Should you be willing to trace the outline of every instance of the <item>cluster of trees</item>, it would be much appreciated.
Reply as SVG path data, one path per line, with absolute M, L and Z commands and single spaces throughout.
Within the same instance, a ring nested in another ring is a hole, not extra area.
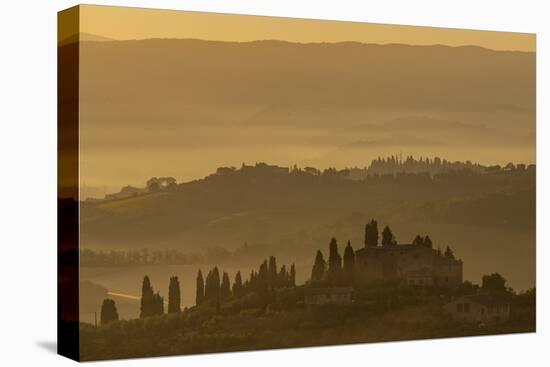
M 499 273 L 494 273 L 489 275 L 484 275 L 482 278 L 482 288 L 489 291 L 493 291 L 498 292 L 507 290 L 505 285 L 506 281 Z
M 343 260 L 339 252 L 336 238 L 332 238 L 329 245 L 329 258 L 327 263 L 324 258 L 323 254 L 319 249 L 317 252 L 312 270 L 311 281 L 312 285 L 317 286 L 352 286 L 355 280 L 355 253 L 349 240 L 344 251 Z
M 164 314 L 164 299 L 158 292 L 154 292 L 153 288 L 151 284 L 150 278 L 146 275 L 143 280 L 142 287 L 142 293 L 140 303 L 140 318 Z M 167 309 L 168 313 L 177 313 L 181 312 L 181 292 L 179 280 L 177 276 L 170 277 L 169 286 L 168 306 Z M 108 323 L 119 319 L 117 308 L 114 300 L 110 299 L 105 299 L 102 304 L 100 318 L 101 324 L 104 325 Z
M 172 177 L 151 177 L 146 183 L 146 189 L 150 192 L 154 192 L 165 189 L 172 189 L 176 187 L 176 179 Z
M 365 225 L 365 237 L 364 241 L 365 247 L 373 247 L 378 246 L 379 236 L 377 220 L 373 219 Z M 397 245 L 397 241 L 390 227 L 387 224 L 382 231 L 382 237 L 381 246 L 390 246 Z M 433 243 L 429 235 L 422 236 L 419 233 L 412 241 L 412 245 L 420 245 L 432 249 L 433 247 Z M 447 246 L 444 253 L 444 256 L 451 259 L 456 259 L 451 248 Z M 441 255 L 441 251 L 438 247 L 437 251 L 439 255 Z
M 414 245 L 418 245 L 428 247 L 426 248 L 432 249 L 433 247 L 433 243 L 431 239 L 428 235 L 424 236 L 424 237 L 418 234 L 413 240 L 412 244 Z M 444 256 L 450 259 L 455 259 L 454 253 L 453 253 L 452 249 L 448 246 L 446 246 L 446 248 L 444 252 Z M 441 250 L 438 246 L 437 250 L 437 254 L 440 256 L 442 255 Z
M 379 240 L 378 224 L 376 220 L 372 219 L 365 227 L 365 239 L 364 241 L 365 247 L 378 246 Z M 387 224 L 382 231 L 382 240 L 381 242 L 382 246 L 388 246 L 397 245 L 397 241 L 390 227 Z
M 140 305 L 140 318 L 143 318 L 155 315 L 160 315 L 164 314 L 164 298 L 157 292 L 155 293 L 151 284 L 149 277 L 146 275 L 143 280 L 142 287 L 142 293 Z
M 140 318 L 143 318 L 155 315 L 160 315 L 164 314 L 164 298 L 159 293 L 154 291 L 148 276 L 146 275 L 143 280 L 142 287 L 142 292 L 140 306 Z M 172 276 L 169 281 L 168 294 L 168 302 L 167 309 L 168 313 L 177 313 L 181 312 L 181 292 L 179 280 L 177 276 Z
M 183 265 L 196 264 L 208 262 L 217 262 L 234 258 L 236 255 L 232 252 L 222 247 L 211 247 L 199 252 L 185 253 L 176 249 L 160 249 L 150 250 L 146 248 L 130 250 L 95 251 L 90 249 L 80 249 L 80 261 L 83 266 L 132 266 L 155 265 Z
M 107 252 L 101 251 L 95 251 L 88 249 L 83 249 L 79 252 L 82 266 L 131 266 L 154 265 L 181 265 L 198 263 L 204 260 L 204 256 L 198 253 L 186 254 L 179 250 L 171 249 L 161 249 L 150 251 L 146 248 L 138 250 L 112 250 Z
M 204 280 L 202 272 L 199 268 L 196 283 L 196 304 L 200 305 L 204 303 L 216 303 L 234 297 L 241 297 L 252 292 L 257 292 L 260 294 L 264 294 L 273 289 L 282 288 L 295 287 L 296 271 L 293 263 L 288 271 L 285 264 L 278 269 L 275 256 L 270 256 L 268 262 L 267 258 L 259 267 L 258 271 L 253 270 L 250 275 L 249 279 L 243 282 L 241 271 L 237 271 L 232 286 L 230 282 L 229 275 L 224 271 L 220 278 L 220 272 L 217 266 L 210 270 Z
M 433 244 L 429 236 L 427 235 L 423 237 L 422 236 L 418 234 L 413 240 L 412 244 L 415 245 L 425 246 L 426 247 L 431 249 L 432 247 L 433 249 Z
M 380 175 L 402 173 L 428 173 L 433 175 L 443 172 L 465 170 L 472 170 L 477 172 L 481 172 L 485 171 L 485 167 L 479 164 L 473 163 L 469 161 L 463 162 L 456 161 L 452 162 L 435 156 L 433 159 L 420 157 L 417 161 L 412 155 L 407 157 L 403 160 L 401 157 L 395 156 L 390 156 L 385 158 L 379 157 L 371 162 L 370 166 L 366 169 L 369 175 Z

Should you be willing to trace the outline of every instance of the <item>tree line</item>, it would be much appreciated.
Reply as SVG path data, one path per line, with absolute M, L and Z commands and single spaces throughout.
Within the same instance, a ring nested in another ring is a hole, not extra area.
M 142 289 L 140 301 L 140 318 L 144 318 L 157 315 L 163 315 L 165 312 L 165 304 L 164 297 L 160 296 L 159 291 L 155 292 L 150 280 L 149 276 L 145 275 L 142 284 Z M 177 276 L 172 276 L 169 282 L 167 312 L 170 313 L 177 313 L 181 312 L 181 292 L 179 280 Z M 100 318 L 101 324 L 103 325 L 119 319 L 118 310 L 117 312 L 115 301 L 111 299 L 105 299 L 102 304 Z
M 209 271 L 205 279 L 200 268 L 196 279 L 196 305 L 209 304 L 214 304 L 219 307 L 220 302 L 228 299 L 241 297 L 252 292 L 256 292 L 262 296 L 267 296 L 273 289 L 296 287 L 296 274 L 295 265 L 291 263 L 290 270 L 284 265 L 278 268 L 275 256 L 270 256 L 268 260 L 264 260 L 257 270 L 252 270 L 249 278 L 244 281 L 240 270 L 236 274 L 232 285 L 227 272 L 220 273 L 220 269 L 216 266 Z M 163 315 L 165 311 L 165 302 L 159 291 L 155 292 L 150 280 L 149 276 L 145 275 L 142 284 L 142 289 L 140 303 L 140 318 L 144 318 L 157 315 Z M 172 276 L 169 283 L 167 313 L 181 313 L 181 290 L 178 276 Z M 106 324 L 119 319 L 114 299 L 104 299 L 101 310 L 101 324 Z
M 223 247 L 212 247 L 200 252 L 187 253 L 176 249 L 162 249 L 150 250 L 146 248 L 139 249 L 125 250 L 97 251 L 89 249 L 80 249 L 80 261 L 83 266 L 133 266 L 156 265 L 184 265 L 215 262 L 232 258 L 236 255 Z
M 274 289 L 281 288 L 296 287 L 296 274 L 295 265 L 291 264 L 289 271 L 285 264 L 278 268 L 276 258 L 270 255 L 269 260 L 265 259 L 261 264 L 257 270 L 252 270 L 248 279 L 244 281 L 240 270 L 236 273 L 232 286 L 227 272 L 223 272 L 221 276 L 218 267 L 216 266 L 208 272 L 205 279 L 201 269 L 198 270 L 196 282 L 196 306 L 206 303 L 214 303 L 218 306 L 221 301 L 226 300 L 232 297 L 241 297 L 252 292 L 256 292 L 261 295 L 265 295 Z

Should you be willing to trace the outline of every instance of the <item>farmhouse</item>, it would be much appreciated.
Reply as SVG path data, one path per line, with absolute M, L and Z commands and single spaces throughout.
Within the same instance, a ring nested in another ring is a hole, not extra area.
M 317 305 L 334 304 L 343 305 L 352 303 L 353 288 L 345 287 L 341 287 L 339 288 L 311 288 L 305 289 L 305 295 L 304 300 L 306 305 Z
M 508 320 L 510 316 L 510 306 L 506 299 L 492 295 L 479 293 L 480 294 L 459 297 L 446 304 L 443 309 L 452 316 L 453 320 L 474 323 L 480 323 L 482 322 L 487 324 L 504 322 Z
M 439 251 L 422 245 L 406 244 L 386 246 L 367 246 L 356 251 L 356 280 L 358 284 L 367 285 L 396 282 L 408 285 L 425 286 L 434 286 L 446 288 L 454 288 L 462 283 L 462 261 L 442 255 Z

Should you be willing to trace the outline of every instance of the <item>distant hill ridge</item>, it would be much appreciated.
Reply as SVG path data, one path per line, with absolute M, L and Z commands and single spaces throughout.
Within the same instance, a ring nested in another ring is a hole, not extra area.
M 240 168 L 232 167 L 219 167 L 216 172 L 204 178 L 216 176 L 226 176 L 234 174 L 272 176 L 299 175 L 322 176 L 357 181 L 364 180 L 371 176 L 405 174 L 427 174 L 431 176 L 448 172 L 467 170 L 477 173 L 491 173 L 534 170 L 535 164 L 528 165 L 521 163 L 515 164 L 511 162 L 503 167 L 499 165 L 486 166 L 468 161 L 464 162 L 456 161 L 452 162 L 438 157 L 431 158 L 427 157 L 416 159 L 411 155 L 404 158 L 397 156 L 379 157 L 371 161 L 368 167 L 360 168 L 356 167 L 340 169 L 330 168 L 322 170 L 310 166 L 302 167 L 283 167 L 260 162 L 253 165 L 242 164 Z M 177 186 L 176 179 L 172 177 L 153 177 L 147 181 L 145 187 L 141 188 L 128 185 L 123 187 L 119 192 L 106 195 L 104 200 L 115 200 L 138 196 L 142 194 L 167 190 L 175 190 Z
M 136 42 L 159 41 L 172 41 L 195 42 L 199 42 L 221 44 L 280 44 L 297 45 L 352 45 L 369 46 L 392 47 L 399 46 L 403 47 L 424 48 L 477 49 L 495 52 L 514 53 L 535 53 L 530 51 L 510 50 L 498 50 L 476 45 L 459 45 L 455 46 L 436 43 L 432 44 L 417 44 L 395 43 L 374 43 L 354 41 L 317 42 L 299 42 L 274 39 L 263 39 L 244 41 L 234 41 L 216 40 L 197 38 L 175 37 L 156 37 L 132 39 L 115 39 L 81 31 L 80 36 L 80 41 L 95 41 L 106 42 L 110 41 L 123 42 Z
M 227 42 L 190 39 L 148 39 L 111 42 L 87 42 L 81 53 L 84 80 L 87 84 L 86 95 L 100 101 L 107 100 L 113 103 L 131 93 L 134 102 L 172 101 L 176 89 L 178 98 L 190 104 L 197 103 L 237 104 L 242 103 L 289 103 L 300 106 L 330 104 L 333 108 L 344 107 L 456 108 L 490 105 L 513 105 L 522 110 L 534 110 L 534 97 L 535 53 L 509 51 L 495 51 L 474 46 L 453 47 L 440 45 L 418 46 L 395 44 L 382 45 L 353 42 L 303 44 L 271 40 L 244 42 Z M 146 82 L 149 88 L 141 88 Z

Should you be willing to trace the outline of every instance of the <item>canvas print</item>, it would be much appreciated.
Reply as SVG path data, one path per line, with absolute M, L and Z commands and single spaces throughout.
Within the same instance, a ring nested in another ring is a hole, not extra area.
M 78 361 L 129 358 L 531 332 L 536 332 L 535 225 L 536 169 L 535 34 L 515 33 L 85 5 L 60 11 L 58 52 L 59 162 L 58 218 L 59 228 L 59 352 Z

